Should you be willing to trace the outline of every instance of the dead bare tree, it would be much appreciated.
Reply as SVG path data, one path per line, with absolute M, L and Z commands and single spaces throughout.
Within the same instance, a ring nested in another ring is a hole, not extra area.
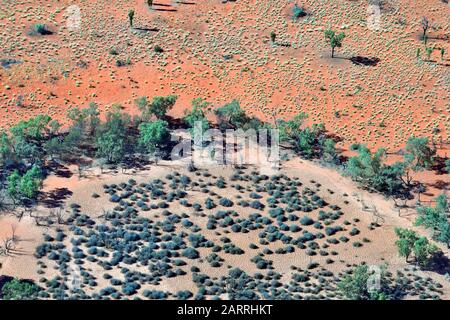
M 12 237 L 7 237 L 9 238 L 4 239 L 1 247 L 0 248 L 0 255 L 2 255 L 6 256 L 10 255 L 12 251 L 13 251 L 15 246 L 14 241 Z
M 18 242 L 19 238 L 16 235 L 17 225 L 15 224 L 11 224 L 11 235 L 12 233 L 11 237 L 14 243 Z
M 361 204 L 361 210 L 363 211 L 370 212 L 370 209 L 366 204 L 363 198 L 362 194 L 357 194 L 357 197 Z
M 48 214 L 50 215 L 43 216 L 36 212 L 35 214 L 33 213 L 35 211 L 29 212 L 31 213 L 30 214 L 30 217 L 33 218 L 37 226 L 47 227 L 51 225 L 52 223 L 52 213 Z
M 64 208 L 59 207 L 50 211 L 50 216 L 55 219 L 55 220 L 59 225 L 63 225 L 67 224 L 67 222 L 64 217 L 65 216 L 65 212 Z
M 373 219 L 373 223 L 379 226 L 379 225 L 384 224 L 385 220 L 383 216 L 379 212 L 375 205 L 372 206 Z M 381 224 L 380 223 L 381 221 Z

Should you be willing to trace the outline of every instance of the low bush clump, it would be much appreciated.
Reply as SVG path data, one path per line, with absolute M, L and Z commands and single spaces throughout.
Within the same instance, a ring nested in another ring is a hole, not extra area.
M 190 247 L 183 250 L 182 255 L 183 256 L 189 259 L 196 259 L 200 257 L 199 252 L 195 249 Z
M 300 219 L 300 223 L 305 226 L 311 225 L 314 224 L 314 220 L 308 216 L 304 216 Z
M 226 207 L 231 207 L 233 206 L 233 202 L 230 199 L 226 198 L 221 198 L 219 202 L 220 205 Z

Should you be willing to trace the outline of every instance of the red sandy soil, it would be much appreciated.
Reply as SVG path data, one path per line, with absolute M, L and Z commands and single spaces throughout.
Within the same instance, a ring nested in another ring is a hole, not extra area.
M 370 147 L 383 146 L 396 152 L 411 134 L 430 136 L 438 142 L 449 139 L 449 40 L 450 7 L 441 1 L 402 1 L 387 2 L 381 13 L 381 29 L 373 32 L 367 29 L 367 1 L 321 1 L 307 0 L 299 2 L 311 16 L 294 21 L 290 13 L 294 2 L 283 0 L 247 0 L 225 3 L 216 0 L 197 1 L 193 4 L 174 4 L 167 0 L 155 1 L 154 10 L 149 10 L 144 1 L 104 0 L 86 2 L 49 0 L 45 2 L 21 1 L 0 4 L 0 59 L 11 58 L 24 62 L 0 71 L 0 126 L 7 126 L 40 113 L 47 113 L 63 122 L 68 109 L 75 106 L 85 107 L 90 102 L 97 102 L 103 112 L 117 102 L 131 113 L 137 113 L 133 100 L 140 96 L 176 94 L 180 97 L 171 115 L 180 116 L 193 98 L 201 97 L 212 103 L 213 108 L 237 98 L 248 112 L 271 121 L 275 118 L 289 118 L 301 111 L 310 114 L 310 122 L 324 122 L 330 130 L 345 139 L 344 145 L 356 141 L 368 143 Z M 329 26 L 345 32 L 347 36 L 335 59 L 331 59 L 329 49 L 324 40 L 323 30 Z M 73 31 L 67 30 L 65 9 L 72 4 L 80 5 L 81 13 L 81 29 Z M 435 46 L 430 62 L 426 61 L 424 45 L 420 39 L 422 16 L 427 16 L 431 23 L 429 47 Z M 33 23 L 46 23 L 55 33 L 49 36 L 29 36 L 26 31 Z M 357 55 L 381 59 L 377 66 L 358 66 L 346 59 Z M 136 11 L 134 27 L 149 28 L 157 31 L 140 31 L 129 28 L 127 14 L 130 7 Z M 117 68 L 115 60 L 131 58 L 131 65 Z M 270 44 L 270 31 L 277 33 L 276 45 Z M 440 56 L 439 47 L 447 50 L 443 61 Z M 163 47 L 164 53 L 153 52 L 156 45 Z M 421 48 L 422 59 L 416 59 L 416 49 Z M 119 54 L 115 57 L 108 52 L 114 47 Z

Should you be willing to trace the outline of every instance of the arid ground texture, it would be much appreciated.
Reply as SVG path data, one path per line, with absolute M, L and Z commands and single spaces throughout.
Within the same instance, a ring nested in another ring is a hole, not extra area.
M 357 299 L 450 299 L 450 219 L 447 193 L 450 183 L 450 6 L 447 0 L 239 0 L 135 1 L 0 0 L 0 299 Z M 262 173 L 257 165 L 194 165 L 187 158 L 175 161 L 155 154 L 169 145 L 167 132 L 192 127 L 189 116 L 221 128 L 218 110 L 235 99 L 240 123 L 250 126 L 258 119 L 258 126 L 284 129 L 279 170 L 273 174 Z M 166 114 L 146 118 L 145 111 L 154 97 L 164 97 L 176 95 Z M 375 291 L 365 288 L 353 291 L 358 273 L 381 276 L 382 281 Z M 346 34 L 333 55 L 326 30 Z M 62 124 L 55 130 L 49 120 L 36 131 L 32 119 L 45 114 Z M 96 109 L 92 118 L 67 117 L 69 110 Z M 113 153 L 118 137 L 124 140 L 120 162 Z M 154 149 L 144 145 L 143 140 L 154 142 Z M 140 146 L 126 155 L 128 145 Z M 152 130 L 144 137 L 145 124 Z M 308 116 L 296 123 L 302 113 Z

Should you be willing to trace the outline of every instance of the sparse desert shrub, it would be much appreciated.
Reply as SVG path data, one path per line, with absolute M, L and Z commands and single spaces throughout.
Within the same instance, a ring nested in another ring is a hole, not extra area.
M 38 295 L 40 290 L 37 285 L 30 281 L 24 281 L 16 278 L 5 283 L 2 288 L 1 293 L 2 291 L 2 300 L 32 300 L 36 299 Z
M 175 296 L 178 300 L 186 300 L 192 297 L 193 295 L 193 293 L 187 290 L 185 291 L 178 291 Z
M 255 201 L 250 202 L 250 207 L 257 210 L 263 210 L 265 206 L 259 201 L 255 200 Z
M 209 210 L 210 210 L 216 207 L 215 203 L 214 202 L 211 198 L 208 197 L 205 201 L 205 208 Z
M 314 220 L 308 216 L 304 216 L 300 219 L 300 223 L 305 226 L 311 225 L 314 224 Z
M 47 25 L 43 24 L 35 24 L 30 27 L 29 35 L 51 35 L 52 33 L 49 29 Z
M 319 265 L 319 264 L 315 262 L 311 262 L 307 265 L 307 269 L 309 270 L 317 268 Z
M 138 289 L 141 287 L 140 284 L 139 284 L 135 282 L 128 282 L 124 284 L 122 288 L 122 292 L 126 295 L 128 295 L 128 296 L 136 294 Z
M 240 255 L 246 253 L 241 248 L 237 247 L 233 244 L 229 243 L 225 243 L 223 247 L 224 252 L 227 253 L 235 255 Z
M 233 202 L 230 199 L 226 198 L 221 198 L 219 202 L 220 205 L 226 207 L 231 207 L 233 206 Z
M 200 257 L 199 252 L 195 249 L 190 247 L 185 249 L 184 249 L 182 253 L 183 256 L 189 259 L 196 259 Z
M 165 292 L 157 290 L 150 290 L 146 289 L 143 293 L 144 297 L 155 300 L 160 300 L 165 299 L 167 298 L 167 294 Z

